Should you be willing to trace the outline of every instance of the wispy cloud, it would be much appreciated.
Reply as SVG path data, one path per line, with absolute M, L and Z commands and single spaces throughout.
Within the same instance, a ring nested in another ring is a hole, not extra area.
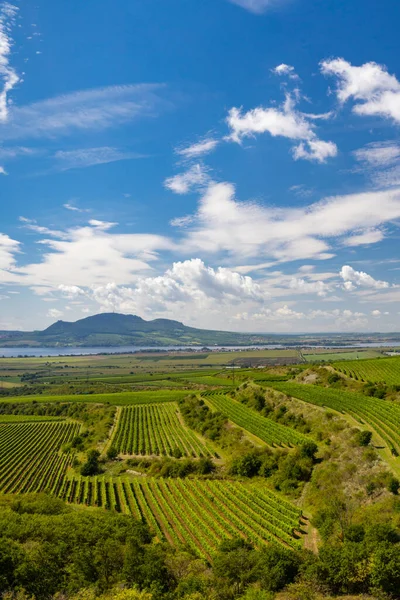
M 272 8 L 284 3 L 287 0 L 228 0 L 232 3 L 240 6 L 251 12 L 257 14 L 261 14 L 265 12 L 270 8 Z
M 63 208 L 64 208 L 71 211 L 82 213 L 89 212 L 89 209 L 84 209 L 77 207 L 74 205 L 70 203 L 67 203 L 63 204 Z
M 125 160 L 141 158 L 144 158 L 144 155 L 120 150 L 116 148 L 105 146 L 107 147 L 85 148 L 67 151 L 58 151 L 54 156 L 56 163 L 58 169 L 62 171 L 73 169 L 84 168 L 96 165 Z
M 164 183 L 165 187 L 175 193 L 180 194 L 184 194 L 189 192 L 194 189 L 201 188 L 210 182 L 210 178 L 205 167 L 200 164 L 195 164 L 185 172 L 166 179 Z
M 160 93 L 164 86 L 160 84 L 140 84 L 138 85 L 112 86 L 71 93 L 24 106 L 10 108 L 7 123 L 0 124 L 0 138 L 5 139 L 14 139 L 65 136 L 80 130 L 85 131 L 102 130 L 131 121 L 137 118 L 155 116 L 163 103 Z
M 218 140 L 211 138 L 206 138 L 202 140 L 187 147 L 183 148 L 177 150 L 177 154 L 187 159 L 197 158 L 210 153 L 218 146 L 219 142 Z
M 13 42 L 10 34 L 12 26 L 14 23 L 18 8 L 5 1 L 0 7 L 0 78 L 3 82 L 3 86 L 0 92 L 0 122 L 7 120 L 8 114 L 8 94 L 19 81 L 19 77 L 14 69 L 10 64 L 10 55 Z

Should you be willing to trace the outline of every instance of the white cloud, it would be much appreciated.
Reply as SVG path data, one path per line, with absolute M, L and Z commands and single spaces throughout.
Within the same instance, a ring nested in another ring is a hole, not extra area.
M 9 271 L 2 272 L 0 282 L 17 283 L 34 288 L 37 293 L 54 288 L 61 284 L 70 285 L 101 285 L 109 281 L 114 281 L 118 284 L 128 284 L 136 280 L 139 274 L 151 270 L 150 264 L 158 257 L 157 252 L 171 250 L 175 245 L 169 240 L 161 236 L 148 234 L 121 234 L 110 231 L 114 224 L 91 219 L 89 225 L 65 230 L 59 235 L 46 227 L 42 233 L 39 226 L 34 223 L 27 223 L 36 231 L 58 239 L 41 239 L 39 243 L 46 248 L 38 263 L 33 262 L 17 268 L 12 262 L 8 264 Z M 10 249 L 15 253 L 19 246 L 15 243 Z M 10 244 L 7 237 L 6 243 Z
M 353 154 L 360 165 L 355 171 L 365 173 L 371 180 L 375 186 L 380 188 L 396 186 L 400 185 L 400 145 L 393 141 L 388 141 L 384 142 L 378 142 L 369 144 L 362 148 L 356 150 Z
M 378 318 L 382 315 L 381 311 L 377 309 L 376 309 L 371 312 L 371 313 L 373 317 Z
M 248 300 L 258 302 L 262 302 L 266 299 L 267 295 L 260 285 L 249 277 L 241 275 L 225 268 L 214 269 L 205 265 L 200 259 L 192 259 L 186 261 L 173 263 L 173 267 L 160 276 L 139 278 L 134 287 L 120 287 L 113 283 L 98 286 L 84 287 L 60 285 L 59 290 L 69 298 L 84 296 L 100 305 L 103 310 L 119 310 L 125 312 L 132 311 L 142 313 L 148 310 L 161 312 L 168 311 L 181 310 L 183 305 L 188 314 L 193 314 L 200 309 L 212 308 L 216 301 L 220 307 L 225 304 L 232 305 Z
M 287 93 L 285 102 L 281 108 L 268 107 L 270 108 L 257 107 L 245 113 L 240 109 L 234 107 L 228 112 L 227 123 L 231 131 L 230 140 L 239 143 L 245 138 L 268 132 L 273 137 L 284 137 L 301 142 L 293 148 L 294 159 L 304 159 L 324 163 L 327 158 L 336 156 L 338 147 L 332 142 L 326 142 L 319 140 L 316 134 L 314 125 L 307 116 L 300 112 L 295 107 L 296 102 L 291 95 Z
M 0 92 L 0 122 L 6 121 L 8 117 L 9 107 L 8 94 L 20 80 L 16 72 L 10 65 L 10 55 L 13 42 L 10 36 L 11 27 L 14 23 L 18 8 L 5 1 L 0 7 L 0 79 L 2 80 L 3 86 Z
M 351 266 L 346 265 L 341 268 L 340 275 L 344 283 L 344 289 L 348 291 L 352 291 L 358 288 L 381 289 L 389 288 L 389 282 L 376 280 L 371 276 L 365 272 L 359 271 L 354 270 Z
M 7 173 L 4 168 L 5 167 L 0 166 L 0 174 L 5 175 L 7 175 Z
M 219 142 L 218 140 L 211 138 L 206 138 L 188 147 L 177 150 L 177 153 L 187 159 L 197 158 L 204 155 L 208 154 L 214 150 L 218 146 Z
M 301 159 L 323 163 L 329 158 L 335 157 L 337 154 L 337 147 L 335 143 L 316 139 L 317 140 L 309 140 L 306 142 L 301 142 L 298 146 L 294 147 L 293 152 L 294 157 L 296 160 Z
M 154 116 L 162 104 L 162 100 L 159 94 L 164 86 L 155 84 L 140 84 L 136 85 L 114 86 L 75 92 L 20 107 L 10 107 L 8 122 L 0 125 L 0 135 L 2 139 L 10 139 L 52 137 L 70 134 L 80 130 L 85 131 L 102 130 L 131 121 L 136 118 Z
M 57 151 L 54 156 L 56 163 L 58 169 L 62 171 L 73 169 L 90 167 L 91 166 L 113 162 L 132 159 L 143 158 L 144 156 L 139 154 L 120 150 L 116 148 L 105 146 L 106 147 L 87 148 L 65 151 Z
M 360 66 L 354 66 L 342 58 L 337 58 L 321 62 L 322 74 L 335 76 L 338 82 L 337 89 L 338 100 L 343 103 L 351 99 L 355 101 L 353 112 L 359 115 L 369 116 L 377 115 L 392 119 L 399 123 L 400 119 L 400 84 L 396 77 L 388 73 L 385 66 L 372 62 L 366 63 Z
M 20 244 L 18 241 L 14 240 L 7 235 L 0 233 L 0 282 L 2 278 L 2 271 L 12 269 L 15 265 L 15 256 L 20 250 Z
M 354 155 L 359 162 L 363 163 L 367 166 L 374 167 L 386 167 L 394 164 L 398 162 L 400 158 L 400 145 L 393 141 L 388 141 L 384 142 L 374 142 L 369 144 L 364 147 L 354 151 Z
M 166 179 L 164 183 L 165 187 L 175 193 L 180 194 L 185 194 L 194 189 L 205 186 L 209 182 L 210 178 L 205 168 L 200 164 L 195 164 L 185 172 Z
M 333 255 L 331 246 L 339 236 L 360 235 L 360 231 L 375 229 L 383 224 L 400 218 L 400 189 L 332 197 L 327 198 L 305 207 L 289 207 L 281 208 L 260 205 L 253 202 L 240 202 L 236 199 L 234 186 L 228 183 L 216 183 L 212 182 L 200 200 L 199 208 L 192 221 L 185 230 L 185 235 L 180 245 L 182 252 L 193 254 L 204 253 L 216 255 L 218 253 L 234 257 L 236 265 L 249 258 L 256 258 L 259 262 L 274 259 L 280 261 L 329 258 Z
M 81 212 L 79 213 L 89 212 L 89 209 L 85 209 L 79 208 L 74 205 L 73 205 L 70 203 L 65 203 L 64 205 L 63 203 L 63 208 L 75 212 Z
M 47 313 L 47 316 L 55 319 L 59 319 L 63 316 L 63 312 L 55 308 L 51 308 L 53 309 L 49 309 Z
M 383 240 L 385 236 L 383 231 L 379 229 L 375 229 L 367 229 L 359 233 L 357 233 L 345 239 L 343 242 L 345 246 L 355 247 L 361 245 L 367 245 L 377 243 Z
M 280 4 L 283 4 L 283 0 L 229 0 L 231 3 L 236 4 L 255 14 L 260 14 L 264 13 L 268 9 L 274 7 Z
M 288 76 L 290 79 L 297 80 L 299 79 L 299 76 L 297 75 L 293 66 L 283 63 L 270 70 L 275 74 L 281 76 Z

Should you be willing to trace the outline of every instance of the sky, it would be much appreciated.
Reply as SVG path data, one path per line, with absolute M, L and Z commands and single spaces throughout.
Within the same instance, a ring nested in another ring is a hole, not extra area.
M 399 1 L 360 0 L 68 0 L 0 3 L 0 330 L 41 330 L 59 319 L 72 321 L 101 312 L 136 314 L 146 319 L 172 318 L 194 327 L 247 332 L 342 332 L 400 331 L 400 78 Z

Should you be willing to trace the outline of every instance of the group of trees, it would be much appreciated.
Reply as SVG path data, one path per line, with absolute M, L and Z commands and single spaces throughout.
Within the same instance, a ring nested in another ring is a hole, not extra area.
M 287 493 L 291 493 L 296 490 L 305 482 L 309 481 L 316 461 L 316 454 L 318 450 L 317 444 L 310 441 L 293 450 L 283 449 L 251 449 L 250 451 L 237 455 L 232 461 L 230 467 L 230 474 L 245 477 L 250 477 L 259 476 L 267 478 L 272 478 L 272 482 L 275 488 Z
M 388 525 L 364 523 L 346 526 L 343 540 L 324 544 L 318 556 L 306 550 L 296 551 L 272 545 L 258 551 L 241 538 L 225 540 L 208 565 L 185 548 L 178 550 L 153 540 L 146 526 L 130 517 L 109 512 L 76 511 L 65 506 L 61 501 L 42 495 L 2 499 L 0 517 L 0 594 L 8 594 L 8 598 L 47 600 L 54 597 L 78 600 L 112 599 L 129 600 L 231 600 L 238 598 L 249 600 L 270 600 L 275 592 L 285 589 L 285 598 L 313 600 L 327 594 L 350 594 L 373 593 L 398 599 L 400 587 L 400 541 L 395 529 Z

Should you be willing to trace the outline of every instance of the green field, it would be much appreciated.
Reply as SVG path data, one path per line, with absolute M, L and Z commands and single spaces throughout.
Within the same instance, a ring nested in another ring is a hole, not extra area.
M 143 404 L 166 402 L 172 402 L 186 396 L 189 392 L 178 390 L 159 390 L 153 391 L 146 390 L 142 391 L 135 391 L 131 392 L 96 394 L 58 395 L 22 396 L 5 397 L 0 400 L 7 403 L 30 403 L 37 402 L 41 403 L 54 402 L 68 402 L 91 403 L 118 405 Z
M 151 529 L 160 540 L 166 540 L 176 546 L 189 545 L 193 551 L 205 558 L 210 558 L 223 540 L 238 536 L 251 541 L 257 549 L 273 542 L 298 549 L 300 542 L 295 532 L 300 530 L 301 511 L 292 504 L 277 496 L 260 485 L 246 485 L 236 481 L 213 481 L 146 479 L 132 480 L 121 477 L 111 479 L 102 477 L 67 479 L 59 492 L 60 497 L 68 502 L 111 509 L 129 514 L 148 523 Z
M 282 425 L 262 416 L 254 410 L 234 400 L 222 392 L 207 392 L 202 395 L 212 407 L 225 415 L 234 423 L 256 436 L 270 446 L 277 445 L 294 446 L 305 442 L 308 438 L 289 427 Z
M 343 360 L 350 360 L 364 359 L 375 358 L 383 355 L 381 352 L 373 350 L 365 350 L 343 351 L 339 351 L 335 352 L 331 350 L 308 353 L 304 352 L 303 353 L 304 358 L 309 362 L 317 362 L 322 361 L 329 362 Z
M 173 456 L 175 451 L 179 450 L 182 456 L 191 456 L 196 457 L 207 456 L 211 453 L 205 444 L 190 430 L 183 425 L 176 403 L 165 403 L 160 405 L 156 404 L 122 408 L 118 421 L 118 425 L 111 443 L 121 454 L 130 455 L 154 455 Z
M 372 360 L 368 360 L 345 362 L 334 362 L 333 367 L 342 373 L 357 380 L 365 382 L 372 382 L 376 383 L 380 382 L 392 385 L 400 385 L 400 357 L 393 357 L 389 358 L 383 358 Z
M 46 490 L 52 493 L 56 493 L 68 466 L 72 463 L 70 455 L 60 452 L 63 445 L 72 440 L 80 429 L 80 425 L 76 423 L 26 423 L 19 422 L 15 423 L 0 423 L 0 493 L 26 493 Z

